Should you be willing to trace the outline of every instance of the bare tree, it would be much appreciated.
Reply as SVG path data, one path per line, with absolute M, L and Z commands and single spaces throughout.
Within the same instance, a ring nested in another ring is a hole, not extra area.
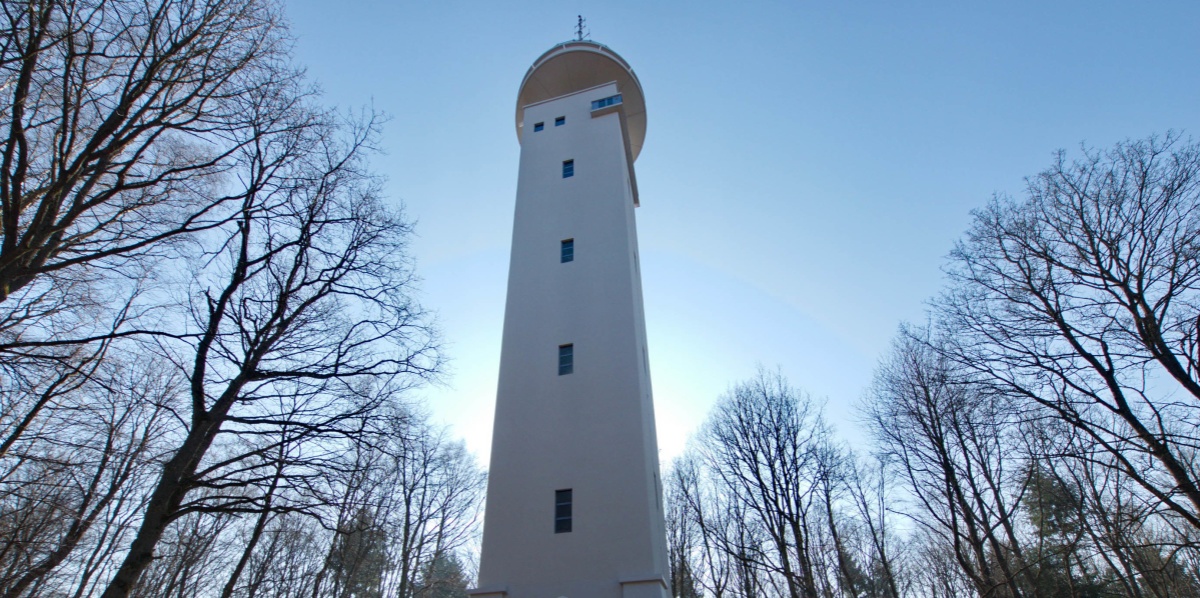
M 244 542 L 242 553 L 234 567 L 221 593 L 221 598 L 231 598 L 262 539 L 272 517 L 279 511 L 276 498 L 285 475 L 288 463 L 295 457 L 289 453 L 289 445 L 285 442 L 277 446 L 275 455 L 264 455 L 265 458 L 273 458 L 274 470 L 264 491 L 260 504 L 261 508 Z M 280 436 L 286 439 L 290 436 L 286 428 L 281 431 Z
M 224 541 L 233 519 L 229 514 L 213 514 L 193 513 L 180 519 L 164 534 L 161 550 L 161 558 L 156 559 L 144 572 L 131 594 L 137 598 L 198 598 L 213 594 L 219 586 L 219 577 L 210 574 L 212 570 L 218 567 L 231 556 L 231 546 Z
M 290 594 L 309 589 L 324 567 L 309 546 L 331 533 L 299 522 L 324 522 L 356 466 L 344 456 L 363 451 L 387 454 L 392 411 L 407 389 L 437 373 L 439 359 L 433 329 L 412 296 L 413 276 L 405 245 L 410 230 L 401 216 L 378 199 L 379 181 L 365 161 L 377 134 L 374 116 L 344 117 L 320 107 L 287 56 L 290 41 L 275 0 L 37 0 L 3 3 L 0 104 L 5 129 L 0 135 L 0 523 L 0 592 L 11 597 L 48 593 L 81 598 L 105 587 L 104 595 Z M 407 583 L 446 572 L 478 509 L 477 470 L 460 445 L 420 436 L 436 445 L 436 479 L 424 493 L 421 548 Z M 170 380 L 154 397 L 109 375 L 120 363 L 143 374 L 153 369 Z
M 667 479 L 665 498 L 667 510 L 677 522 L 667 524 L 678 526 L 677 557 L 680 563 L 689 557 L 683 546 L 694 544 L 695 565 L 692 569 L 692 579 L 701 591 L 719 598 L 736 591 L 734 558 L 738 550 L 726 550 L 741 543 L 728 540 L 740 535 L 729 531 L 740 520 L 726 510 L 722 496 L 708 482 L 699 459 L 692 450 L 674 462 Z M 690 527 L 695 527 L 697 537 L 693 543 L 685 539 L 691 532 Z M 673 586 L 678 596 L 684 591 L 680 586 Z
M 1164 517 L 1156 499 L 1115 467 L 1110 454 L 1071 426 L 1059 423 L 1053 436 L 1038 439 L 1041 458 L 1034 470 L 1038 491 L 1030 494 L 1026 509 L 1037 531 L 1039 549 L 1050 553 L 1049 566 L 1061 571 L 1083 571 L 1080 576 L 1084 591 L 1093 587 L 1119 586 L 1123 595 L 1162 597 L 1200 593 L 1200 578 L 1196 571 L 1197 553 L 1194 530 L 1186 522 L 1171 516 Z M 1077 585 L 1075 580 L 1052 574 L 1046 577 Z
M 1027 198 L 1019 202 L 1000 196 L 975 214 L 975 222 L 966 239 L 955 248 L 949 272 L 953 285 L 934 306 L 956 347 L 946 353 L 1000 392 L 1040 406 L 1108 452 L 1110 464 L 1153 496 L 1159 508 L 1200 529 L 1200 472 L 1196 467 L 1200 403 L 1200 217 L 1200 146 L 1173 135 L 1119 143 L 1110 151 L 1084 150 L 1084 158 L 1070 163 L 1061 151 L 1052 167 L 1028 181 Z
M 0 525 L 6 532 L 0 535 L 0 596 L 15 598 L 48 578 L 80 546 L 88 542 L 96 524 L 107 526 L 136 498 L 142 478 L 153 468 L 157 439 L 169 426 L 167 409 L 180 389 L 179 381 L 157 363 L 124 364 L 111 360 L 81 388 L 74 389 L 71 403 L 55 407 L 54 417 L 15 444 L 7 458 L 0 460 Z M 106 543 L 107 530 L 91 540 L 98 548 Z M 87 570 L 77 573 L 87 579 Z
M 4 1 L 0 24 L 4 34 L 0 47 L 0 113 L 5 127 L 0 132 L 0 374 L 6 383 L 0 386 L 0 457 L 35 423 L 47 405 L 63 399 L 99 366 L 115 338 L 169 333 L 156 324 L 164 317 L 158 297 L 142 293 L 154 283 L 156 265 L 174 256 L 194 234 L 229 224 L 239 205 L 261 189 L 245 182 L 262 178 L 246 173 L 254 167 L 255 145 L 296 126 L 296 109 L 311 93 L 287 58 L 290 42 L 275 0 L 163 0 L 38 0 L 30 2 Z
M 297 73 L 286 64 L 287 39 L 275 4 L 260 0 L 167 1 L 151 3 L 127 0 L 38 0 L 4 2 L 0 62 L 5 84 L 0 90 L 0 112 L 6 125 L 0 147 L 0 303 L 42 275 L 82 266 L 108 267 L 155 250 L 164 240 L 219 224 L 225 215 L 213 213 L 217 206 L 245 195 L 245 191 L 216 183 L 237 166 L 237 153 L 272 125 L 269 117 L 248 108 L 248 98 L 293 84 Z
M 295 514 L 272 516 L 264 533 L 264 539 L 253 553 L 243 575 L 244 582 L 238 588 L 238 595 L 248 598 L 281 598 L 311 595 L 313 583 L 319 578 L 319 572 L 325 565 L 325 552 L 321 549 L 324 539 L 321 535 L 327 531 L 316 525 L 316 519 Z
M 404 250 L 408 226 L 378 202 L 375 179 L 365 170 L 363 155 L 375 130 L 370 124 L 350 131 L 330 114 L 300 110 L 287 133 L 260 139 L 246 159 L 248 186 L 256 191 L 240 203 L 236 220 L 210 232 L 192 259 L 193 299 L 183 331 L 157 342 L 157 350 L 184 370 L 190 383 L 189 417 L 151 493 L 142 522 L 125 558 L 103 595 L 108 598 L 126 597 L 153 556 L 154 548 L 170 521 L 194 512 L 259 512 L 263 493 L 246 493 L 244 489 L 273 478 L 269 461 L 258 458 L 282 442 L 307 445 L 303 460 L 292 464 L 291 480 L 311 480 L 336 463 L 348 443 L 369 442 L 383 433 L 374 414 L 407 387 L 433 373 L 439 365 L 430 330 L 409 295 L 412 275 Z M 291 437 L 279 437 L 285 427 Z M 192 495 L 199 487 L 210 491 Z
M 694 497 L 697 491 L 698 474 L 695 463 L 683 458 L 677 458 L 665 475 L 664 493 L 665 523 L 671 587 L 674 596 L 678 598 L 697 598 L 701 595 L 699 587 L 697 559 L 703 544 L 701 528 L 696 514 L 689 498 Z
M 918 329 L 903 329 L 890 357 L 881 364 L 867 404 L 871 425 L 881 449 L 896 460 L 917 507 L 914 519 L 953 550 L 951 554 L 980 596 L 1025 596 L 1031 580 L 1021 537 L 1020 505 L 1027 487 L 1014 473 L 1023 462 L 1021 453 L 1011 448 L 1018 445 L 1020 419 L 1004 403 L 958 375 L 951 362 L 932 349 L 926 331 Z
M 890 469 L 871 476 L 856 467 L 852 453 L 835 442 L 832 430 L 824 424 L 820 408 L 778 374 L 760 370 L 757 376 L 736 386 L 718 401 L 692 447 L 669 469 L 665 493 L 669 555 L 676 596 L 712 595 L 716 597 L 803 596 L 870 598 L 892 598 L 908 594 L 911 586 L 902 578 L 907 566 L 901 562 L 911 553 L 896 546 L 902 539 L 887 507 Z
M 346 464 L 334 484 L 339 488 L 337 499 L 310 520 L 324 522 L 329 531 L 319 535 L 323 556 L 303 593 L 315 597 L 382 596 L 416 597 L 440 595 L 463 580 L 461 550 L 477 535 L 486 477 L 460 443 L 448 440 L 445 430 L 430 424 L 426 416 L 413 409 L 393 410 L 388 432 L 377 445 L 361 446 L 345 456 Z
M 386 468 L 381 488 L 387 499 L 381 512 L 387 524 L 389 554 L 394 568 L 389 576 L 388 593 L 401 597 L 422 596 L 440 591 L 446 583 L 455 583 L 455 578 L 441 579 L 452 561 L 457 564 L 457 553 L 477 534 L 487 478 L 461 442 L 448 440 L 445 430 L 418 421 L 406 434 L 392 434 L 393 441 L 387 448 Z
M 1083 160 L 1069 164 L 1061 152 L 1054 167 L 1029 180 L 1028 198 L 1019 202 L 1000 197 L 978 213 L 973 228 L 952 255 L 950 288 L 934 303 L 930 327 L 903 327 L 891 353 L 882 360 L 864 406 L 879 460 L 869 470 L 837 446 L 810 401 L 776 375 L 763 373 L 721 398 L 699 436 L 694 454 L 676 463 L 668 480 L 667 509 L 672 576 L 680 596 L 694 586 L 716 596 L 813 596 L 898 597 L 903 595 L 1061 598 L 1186 596 L 1200 592 L 1200 452 L 1200 293 L 1200 145 L 1172 136 L 1121 143 L 1108 153 L 1085 149 Z M 912 523 L 898 548 L 895 518 L 899 513 Z
M 744 516 L 752 518 L 768 539 L 768 546 L 757 549 L 761 557 L 755 564 L 781 576 L 785 592 L 792 598 L 817 598 L 817 571 L 812 560 L 816 549 L 813 545 L 814 527 L 818 526 L 819 491 L 823 469 L 821 450 L 828 442 L 829 432 L 812 401 L 788 385 L 780 374 L 761 371 L 756 377 L 737 386 L 719 401 L 702 430 L 700 438 L 701 451 L 715 480 L 726 488 L 731 498 L 739 503 Z
M 894 511 L 890 505 L 894 502 L 893 471 L 886 457 L 878 456 L 870 460 L 858 461 L 848 458 L 846 482 L 851 510 L 856 513 L 861 531 L 860 536 L 866 536 L 865 560 L 869 568 L 869 585 L 863 595 L 873 598 L 899 598 L 906 593 L 908 585 L 903 577 L 905 552 L 900 545 L 902 538 L 898 532 Z

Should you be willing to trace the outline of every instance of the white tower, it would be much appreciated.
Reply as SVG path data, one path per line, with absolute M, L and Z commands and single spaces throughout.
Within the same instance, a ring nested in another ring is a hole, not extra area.
M 657 445 L 652 402 L 634 212 L 639 200 L 633 165 L 644 140 L 646 117 L 641 86 L 632 69 L 620 56 L 602 44 L 581 40 L 560 44 L 541 56 L 527 72 L 520 89 L 515 116 L 521 154 L 483 541 L 478 588 L 468 592 L 478 598 L 664 598 L 667 566 Z

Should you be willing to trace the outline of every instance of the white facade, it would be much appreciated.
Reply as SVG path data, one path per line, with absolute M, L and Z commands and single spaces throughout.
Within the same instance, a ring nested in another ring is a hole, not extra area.
M 587 40 L 559 45 L 538 59 L 522 83 L 517 121 L 521 155 L 479 583 L 470 593 L 475 597 L 560 598 L 665 598 L 668 569 L 634 212 L 637 198 L 633 164 L 644 138 L 645 114 L 640 84 L 627 64 L 608 48 Z M 562 530 L 561 492 L 570 489 L 570 532 Z M 560 347 L 570 344 L 573 361 L 570 373 L 560 373 Z M 620 94 L 623 102 L 593 110 L 592 102 Z M 563 262 L 563 244 L 572 241 L 573 260 Z M 564 161 L 572 161 L 573 175 L 564 177 Z

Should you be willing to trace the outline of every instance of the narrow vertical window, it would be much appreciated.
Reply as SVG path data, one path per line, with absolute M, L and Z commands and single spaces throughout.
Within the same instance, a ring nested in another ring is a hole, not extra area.
M 574 257 L 574 243 L 573 239 L 561 240 L 561 252 L 560 259 L 561 263 L 565 263 L 572 262 Z
M 558 374 L 561 375 L 571 374 L 573 371 L 573 344 L 559 345 L 558 362 Z
M 544 122 L 539 122 L 534 124 L 534 132 L 539 132 L 543 130 L 544 128 Z
M 555 533 L 564 533 L 572 531 L 572 489 L 555 490 Z
M 555 117 L 555 126 L 561 126 L 565 124 L 565 116 Z
M 572 177 L 574 173 L 574 164 L 573 160 L 565 160 L 562 164 L 562 177 L 565 178 Z

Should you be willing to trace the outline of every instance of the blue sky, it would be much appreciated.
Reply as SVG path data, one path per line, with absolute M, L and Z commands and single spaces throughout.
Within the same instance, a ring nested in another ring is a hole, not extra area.
M 435 416 L 449 424 L 486 463 L 494 399 L 519 149 L 512 121 L 517 88 L 531 62 L 556 43 L 570 38 L 577 13 L 587 17 L 592 39 L 610 46 L 632 64 L 645 90 L 648 114 L 647 143 L 636 164 L 642 206 L 637 212 L 652 372 L 663 461 L 678 454 L 717 396 L 761 365 L 780 368 L 791 381 L 827 403 L 830 419 L 851 442 L 861 441 L 853 410 L 901 321 L 923 321 L 926 300 L 940 290 L 945 255 L 970 223 L 970 213 L 997 192 L 1021 196 L 1024 178 L 1046 168 L 1058 148 L 1077 154 L 1081 142 L 1098 147 L 1173 129 L 1200 137 L 1200 2 L 481 2 L 414 3 L 296 0 L 287 3 L 299 62 L 324 91 L 326 102 L 349 108 L 370 106 L 389 115 L 375 168 L 388 177 L 387 195 L 418 222 L 412 249 L 422 279 L 422 302 L 436 312 L 452 364 L 444 386 L 424 390 Z

